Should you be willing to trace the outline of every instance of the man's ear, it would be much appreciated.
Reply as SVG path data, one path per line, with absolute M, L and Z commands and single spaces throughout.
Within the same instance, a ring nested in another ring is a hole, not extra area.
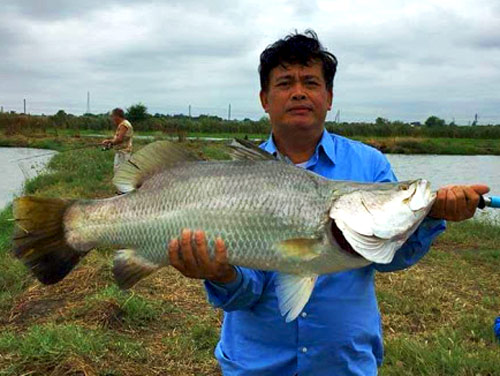
M 328 95 L 327 93 L 328 96 L 328 110 L 331 110 L 333 101 L 333 89 L 331 88 L 326 90 L 328 91 Z
M 268 112 L 268 104 L 269 106 L 268 100 L 268 96 L 267 91 L 263 90 L 261 90 L 259 94 L 260 99 L 261 103 L 261 104 L 263 108 L 266 113 Z

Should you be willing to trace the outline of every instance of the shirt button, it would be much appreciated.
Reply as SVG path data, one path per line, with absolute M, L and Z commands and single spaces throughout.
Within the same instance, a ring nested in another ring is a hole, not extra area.
M 301 351 L 304 353 L 306 353 L 308 349 L 306 347 L 302 347 Z
M 306 312 L 302 312 L 301 315 L 302 318 L 306 318 L 307 317 L 307 313 Z

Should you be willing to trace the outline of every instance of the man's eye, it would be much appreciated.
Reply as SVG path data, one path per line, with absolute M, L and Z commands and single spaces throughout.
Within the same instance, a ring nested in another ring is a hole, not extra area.
M 318 86 L 318 83 L 315 81 L 309 81 L 305 83 L 309 86 Z
M 288 84 L 287 82 L 286 82 L 281 82 L 276 85 L 282 87 L 289 85 Z

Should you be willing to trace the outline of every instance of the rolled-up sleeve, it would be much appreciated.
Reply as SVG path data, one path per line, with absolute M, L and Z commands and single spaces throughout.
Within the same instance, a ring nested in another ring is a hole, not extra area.
M 374 268 L 381 272 L 388 272 L 401 270 L 410 267 L 419 261 L 429 250 L 434 239 L 446 229 L 446 223 L 442 220 L 426 217 L 415 232 L 396 253 L 391 263 L 387 264 L 374 264 Z M 398 181 L 387 158 L 382 153 L 377 153 L 373 164 L 374 168 L 374 182 L 389 182 Z
M 220 308 L 227 312 L 231 311 L 251 308 L 260 298 L 264 289 L 266 276 L 264 271 L 262 271 L 235 266 L 237 276 L 234 281 L 226 284 L 217 283 L 206 280 L 204 283 L 209 302 L 216 308 Z

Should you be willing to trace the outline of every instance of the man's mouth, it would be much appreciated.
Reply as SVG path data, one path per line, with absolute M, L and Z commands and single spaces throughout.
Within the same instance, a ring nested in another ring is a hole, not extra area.
M 311 112 L 312 110 L 312 108 L 308 106 L 293 106 L 288 109 L 287 112 L 295 113 L 299 114 Z

